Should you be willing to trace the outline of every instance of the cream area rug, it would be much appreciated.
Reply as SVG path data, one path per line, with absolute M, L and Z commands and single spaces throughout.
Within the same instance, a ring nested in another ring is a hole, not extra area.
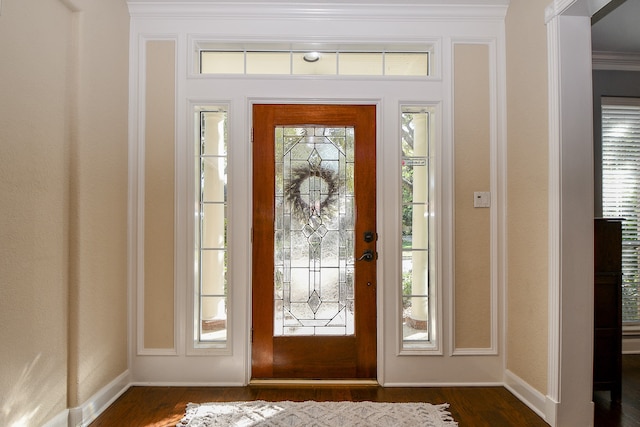
M 277 427 L 283 426 L 292 427 L 357 427 L 428 427 L 457 426 L 447 409 L 449 404 L 434 405 L 427 403 L 394 403 L 372 402 L 318 402 L 312 401 L 298 402 L 284 401 L 278 402 L 256 401 L 244 402 L 220 402 L 199 404 L 191 403 L 187 405 L 186 414 L 176 427 L 243 427 L 254 426 Z

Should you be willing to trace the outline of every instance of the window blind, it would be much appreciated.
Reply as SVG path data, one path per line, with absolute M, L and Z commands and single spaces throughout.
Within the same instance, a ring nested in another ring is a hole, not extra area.
M 623 278 L 622 301 L 622 321 L 627 324 L 640 324 L 640 273 L 639 269 L 640 259 L 640 99 L 604 98 L 602 104 L 602 198 L 603 216 L 607 217 L 622 218 L 622 260 Z

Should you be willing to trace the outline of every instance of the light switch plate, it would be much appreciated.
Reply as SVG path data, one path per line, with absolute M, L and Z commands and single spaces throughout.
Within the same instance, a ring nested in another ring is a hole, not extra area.
M 489 192 L 474 192 L 474 207 L 479 208 L 487 208 L 491 206 L 491 193 Z

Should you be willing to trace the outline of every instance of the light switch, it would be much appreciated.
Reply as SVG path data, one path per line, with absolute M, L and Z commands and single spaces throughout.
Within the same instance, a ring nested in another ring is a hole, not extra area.
M 489 192 L 474 192 L 474 207 L 477 208 L 487 208 L 491 206 L 491 193 Z

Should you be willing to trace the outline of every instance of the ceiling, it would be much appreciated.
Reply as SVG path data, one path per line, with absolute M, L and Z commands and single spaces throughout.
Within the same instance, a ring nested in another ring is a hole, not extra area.
M 610 3 L 593 16 L 592 21 L 592 50 L 604 52 L 619 52 L 640 53 L 640 0 L 612 0 Z

